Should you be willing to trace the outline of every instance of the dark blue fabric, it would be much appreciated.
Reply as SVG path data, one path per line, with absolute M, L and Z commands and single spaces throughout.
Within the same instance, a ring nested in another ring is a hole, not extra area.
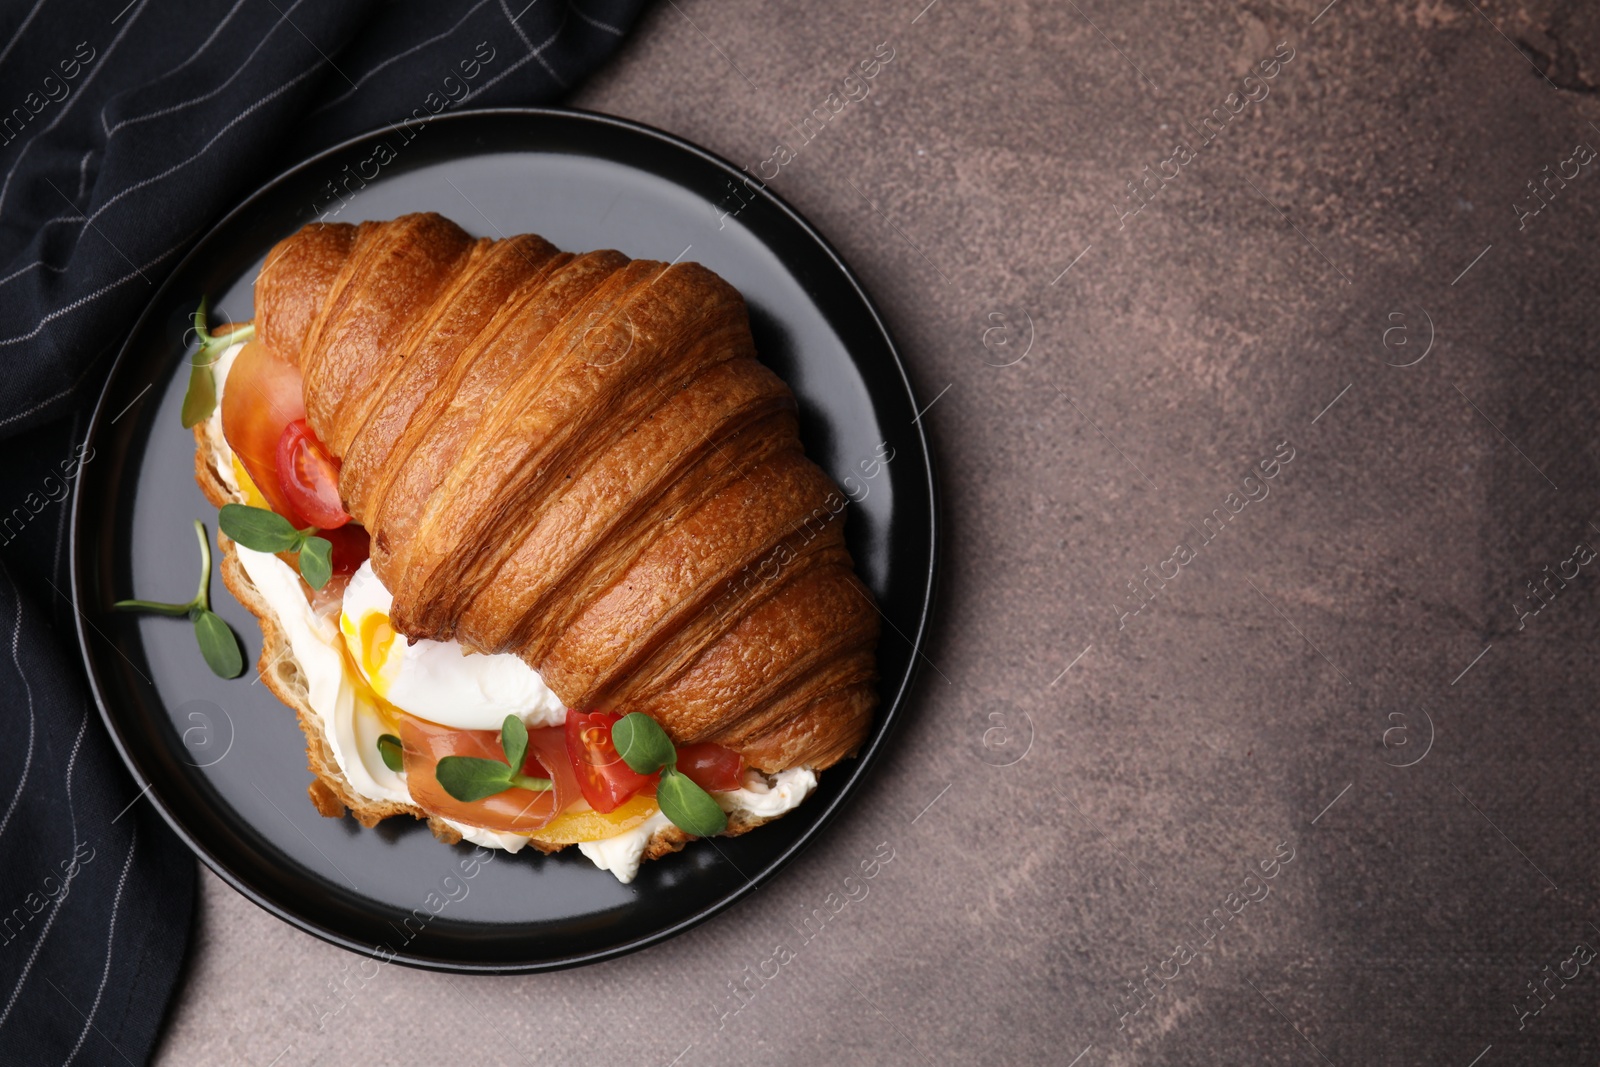
M 615 49 L 644 0 L 479 0 L 460 3 L 303 0 L 95 0 L 4 0 L 0 5 L 0 437 L 0 732 L 0 1065 L 145 1063 L 186 953 L 195 891 L 194 861 L 133 787 L 95 714 L 77 665 L 64 555 L 67 472 L 112 353 L 162 277 L 215 219 L 273 174 L 318 148 L 423 111 L 547 102 L 559 98 Z

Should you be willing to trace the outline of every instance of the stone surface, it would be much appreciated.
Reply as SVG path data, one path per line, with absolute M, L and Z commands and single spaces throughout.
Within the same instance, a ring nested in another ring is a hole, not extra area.
M 159 1064 L 578 1063 L 1495 1064 L 1592 1060 L 1600 1050 L 1600 979 L 1573 946 L 1600 944 L 1594 841 L 1600 561 L 1528 617 L 1527 583 L 1598 542 L 1594 265 L 1600 174 L 1587 164 L 1535 214 L 1528 184 L 1600 140 L 1600 18 L 1563 4 L 1303 2 L 845 3 L 676 0 L 650 11 L 623 54 L 575 103 L 665 127 L 753 168 L 881 41 L 895 50 L 866 101 L 848 106 L 771 183 L 838 245 L 880 303 L 905 352 L 940 460 L 947 540 L 938 625 L 912 713 L 876 780 L 830 834 L 769 887 L 718 919 L 651 951 L 574 972 L 493 981 L 386 968 L 335 1014 L 327 988 L 358 961 L 269 917 L 206 873 L 195 955 Z M 883 841 L 895 850 L 884 872 L 736 1014 L 728 990 Z M 1126 583 L 1173 571 L 1138 614 Z M 1542 1009 L 1528 987 L 1571 961 Z M 1291 53 L 1269 82 L 1242 80 L 1265 59 Z M 1197 128 L 1214 107 L 1231 120 L 1209 143 Z M 1264 459 L 1293 452 L 1271 480 L 1246 480 Z M 1209 543 L 1197 528 L 1216 508 L 1228 521 Z

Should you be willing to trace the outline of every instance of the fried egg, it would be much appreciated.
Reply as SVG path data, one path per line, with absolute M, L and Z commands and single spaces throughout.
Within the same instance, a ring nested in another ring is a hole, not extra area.
M 567 709 L 545 684 L 539 674 L 515 655 L 472 653 L 455 641 L 408 640 L 395 632 L 390 620 L 392 596 L 366 561 L 352 576 L 343 598 L 339 627 L 354 663 L 377 696 L 410 715 L 456 729 L 499 730 L 507 715 L 517 715 L 530 727 L 558 725 L 564 723 Z

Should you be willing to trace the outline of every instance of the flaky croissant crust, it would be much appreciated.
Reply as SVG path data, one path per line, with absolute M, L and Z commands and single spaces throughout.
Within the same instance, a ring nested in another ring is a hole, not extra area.
M 477 240 L 435 213 L 377 223 L 308 225 L 273 248 L 255 284 L 257 338 L 302 371 L 308 422 L 341 464 L 340 489 L 346 508 L 371 533 L 373 569 L 394 595 L 392 624 L 408 638 L 454 639 L 478 651 L 514 653 L 536 668 L 567 707 L 648 712 L 680 743 L 714 741 L 736 749 L 760 770 L 829 765 L 859 747 L 875 704 L 877 609 L 854 573 L 843 538 L 844 497 L 800 447 L 793 394 L 756 359 L 743 298 L 727 283 L 699 264 L 630 260 L 616 251 L 566 254 L 535 235 Z

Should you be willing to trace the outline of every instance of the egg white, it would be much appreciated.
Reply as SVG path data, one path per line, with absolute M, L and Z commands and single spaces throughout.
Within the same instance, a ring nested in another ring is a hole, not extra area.
M 343 598 L 339 627 L 355 664 L 378 695 L 400 709 L 425 720 L 456 729 L 499 730 L 508 714 L 522 718 L 528 727 L 562 725 L 568 710 L 543 682 L 540 674 L 515 655 L 471 653 L 456 641 L 408 640 L 395 634 L 388 624 L 393 598 L 366 561 L 352 576 Z

